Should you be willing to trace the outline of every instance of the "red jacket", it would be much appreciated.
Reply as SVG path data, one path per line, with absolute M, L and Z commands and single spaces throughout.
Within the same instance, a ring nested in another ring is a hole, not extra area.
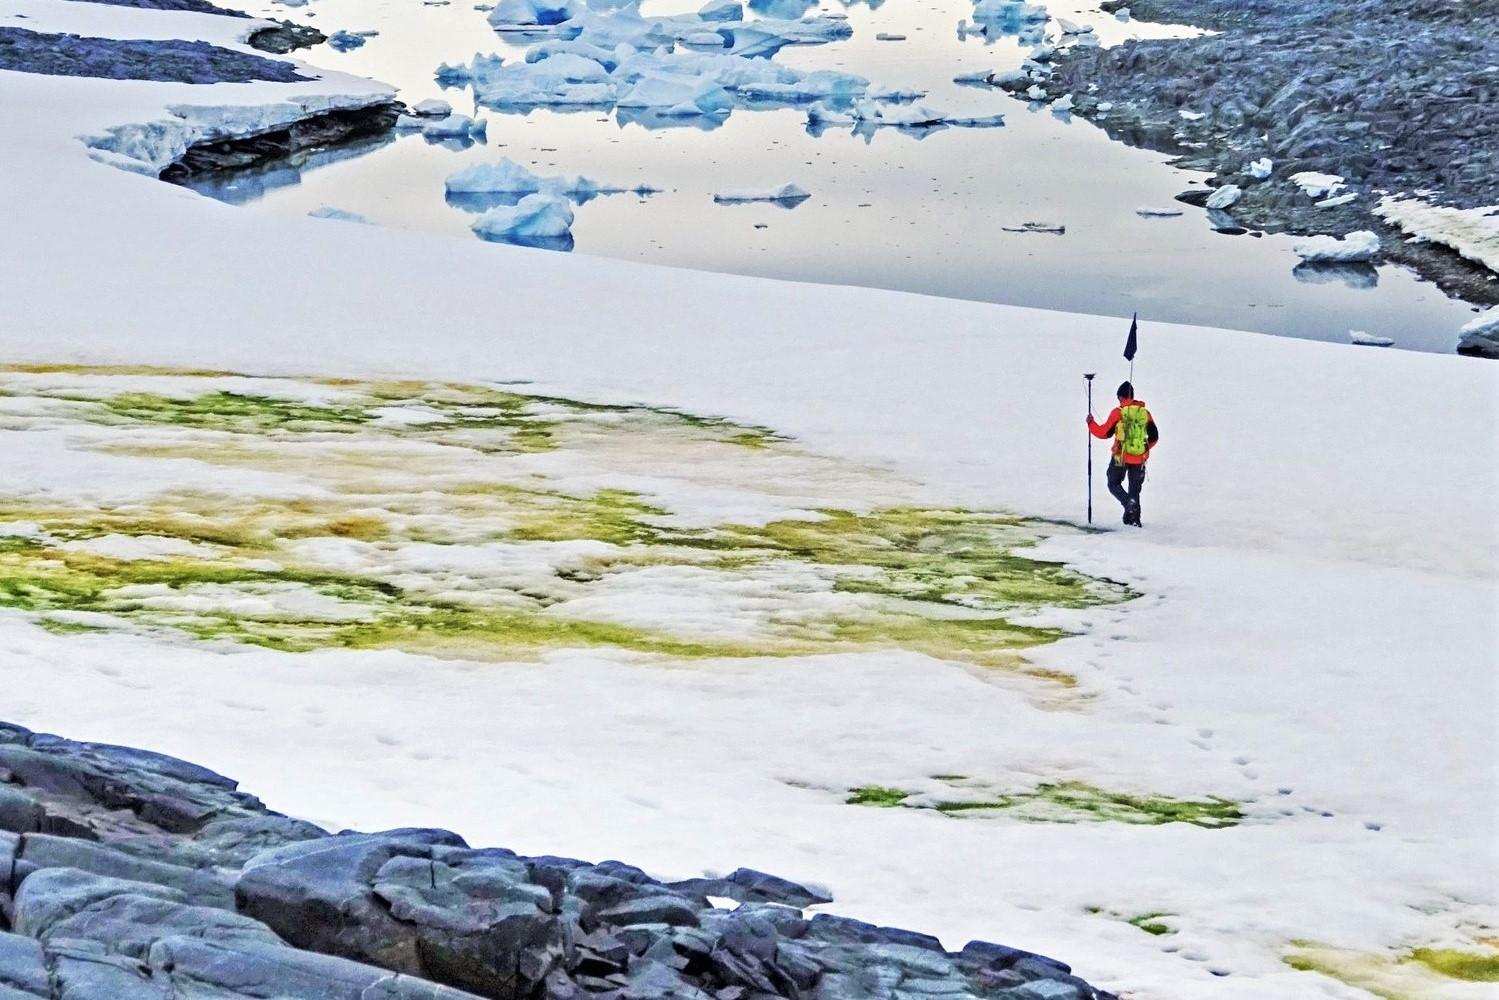
M 1106 438 L 1114 435 L 1121 416 L 1121 407 L 1138 407 L 1145 408 L 1148 416 L 1147 429 L 1147 445 L 1145 454 L 1138 456 L 1121 456 L 1121 441 L 1116 437 L 1110 453 L 1115 461 L 1130 465 L 1143 465 L 1148 459 L 1151 451 L 1158 441 L 1159 435 L 1157 427 L 1144 402 L 1137 399 L 1121 400 L 1119 407 L 1114 408 L 1102 424 L 1095 421 L 1090 414 L 1088 418 L 1088 428 L 1095 437 Z

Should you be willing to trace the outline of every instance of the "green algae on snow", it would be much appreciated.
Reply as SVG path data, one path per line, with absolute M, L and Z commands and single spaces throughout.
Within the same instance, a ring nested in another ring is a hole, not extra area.
M 1418 948 L 1411 953 L 1411 959 L 1424 965 L 1436 972 L 1449 977 L 1474 982 L 1499 982 L 1499 953 L 1491 952 L 1485 953 L 1471 952 L 1448 948 Z
M 1176 933 L 1169 925 L 1161 922 L 1159 918 L 1171 916 L 1172 914 L 1161 912 L 1154 912 L 1136 916 L 1125 921 L 1152 936 L 1164 936 Z
M 315 489 L 306 497 L 269 496 L 226 489 L 154 493 L 127 503 L 79 505 L 0 497 L 0 520 L 34 524 L 42 537 L 0 536 L 0 605 L 31 612 L 79 611 L 204 639 L 229 640 L 287 650 L 392 647 L 489 660 L 573 647 L 606 648 L 685 659 L 771 657 L 897 649 L 981 668 L 1023 673 L 1065 689 L 1074 678 L 1025 663 L 1020 651 L 1062 638 L 1064 631 L 1011 620 L 1017 613 L 1089 606 L 1129 597 L 1125 590 L 1019 553 L 1044 535 L 1040 526 L 1010 516 L 965 510 L 894 507 L 859 513 L 829 508 L 751 525 L 682 526 L 662 502 L 620 488 L 561 488 L 562 479 L 513 462 L 524 453 L 605 447 L 604 454 L 628 454 L 639 446 L 690 466 L 701 450 L 729 444 L 780 457 L 784 439 L 768 429 L 648 406 L 599 404 L 517 393 L 497 385 L 337 379 L 263 379 L 198 372 L 163 387 L 170 370 L 35 366 L 0 382 L 0 391 L 64 401 L 69 409 L 46 414 L 107 427 L 90 447 L 126 458 L 173 458 L 299 477 Z M 772 581 L 776 610 L 731 640 L 669 622 L 651 629 L 567 616 L 552 609 L 626 573 L 676 568 L 683 589 L 702 579 Z M 526 578 L 503 575 L 450 581 L 441 568 L 394 568 L 413 546 L 477 546 L 597 542 Z M 114 535 L 159 542 L 164 553 L 113 557 L 132 547 L 78 545 Z
M 1057 823 L 1114 822 L 1136 825 L 1160 825 L 1179 822 L 1210 829 L 1234 826 L 1244 818 L 1239 802 L 1212 796 L 1201 799 L 1180 799 L 1159 795 L 1140 795 L 1106 790 L 1081 782 L 1040 783 L 1032 790 L 1003 793 L 980 793 L 971 798 L 952 799 L 886 786 L 860 786 L 850 790 L 848 804 L 931 810 L 949 816 L 978 815 L 1002 815 L 1025 822 Z M 1151 919 L 1165 914 L 1149 914 L 1137 919 Z

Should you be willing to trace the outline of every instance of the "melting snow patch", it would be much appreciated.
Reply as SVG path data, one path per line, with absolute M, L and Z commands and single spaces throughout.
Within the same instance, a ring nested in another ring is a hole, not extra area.
M 1385 197 L 1377 205 L 1374 213 L 1407 233 L 1450 248 L 1465 258 L 1480 264 L 1499 274 L 1499 206 L 1464 209 L 1434 206 L 1419 200 Z
M 1315 199 L 1323 199 L 1335 194 L 1338 189 L 1344 186 L 1344 178 L 1338 175 L 1307 171 L 1291 175 L 1290 180 L 1299 187 L 1308 196 Z

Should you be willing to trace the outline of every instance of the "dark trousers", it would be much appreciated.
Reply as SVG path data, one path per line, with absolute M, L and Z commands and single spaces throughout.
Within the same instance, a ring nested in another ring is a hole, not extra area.
M 1106 478 L 1108 490 L 1126 511 L 1139 509 L 1142 488 L 1145 479 L 1146 469 L 1144 464 L 1134 465 L 1125 465 L 1111 461 L 1108 468 Z M 1126 478 L 1128 485 L 1127 492 L 1125 488 Z

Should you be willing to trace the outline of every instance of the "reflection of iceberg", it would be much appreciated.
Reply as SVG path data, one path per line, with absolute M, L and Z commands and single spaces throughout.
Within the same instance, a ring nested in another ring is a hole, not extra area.
M 394 141 L 394 136 L 383 135 L 365 139 L 337 147 L 296 154 L 286 159 L 262 166 L 233 171 L 224 171 L 194 176 L 182 182 L 184 186 L 216 200 L 235 205 L 248 204 L 276 190 L 301 184 L 303 174 L 327 165 L 354 158 L 383 147 Z
M 676 128 L 693 128 L 706 132 L 720 128 L 727 119 L 723 115 L 693 115 L 667 114 L 652 108 L 626 108 L 622 107 L 616 110 L 616 119 L 621 126 L 635 124 L 652 131 Z
M 755 12 L 768 17 L 785 20 L 797 20 L 818 4 L 816 0 L 748 0 L 747 6 Z
M 1297 281 L 1309 284 L 1320 284 L 1341 283 L 1349 288 L 1360 289 L 1376 288 L 1378 281 L 1378 272 L 1373 265 L 1366 263 L 1303 263 L 1293 268 L 1292 274 Z

